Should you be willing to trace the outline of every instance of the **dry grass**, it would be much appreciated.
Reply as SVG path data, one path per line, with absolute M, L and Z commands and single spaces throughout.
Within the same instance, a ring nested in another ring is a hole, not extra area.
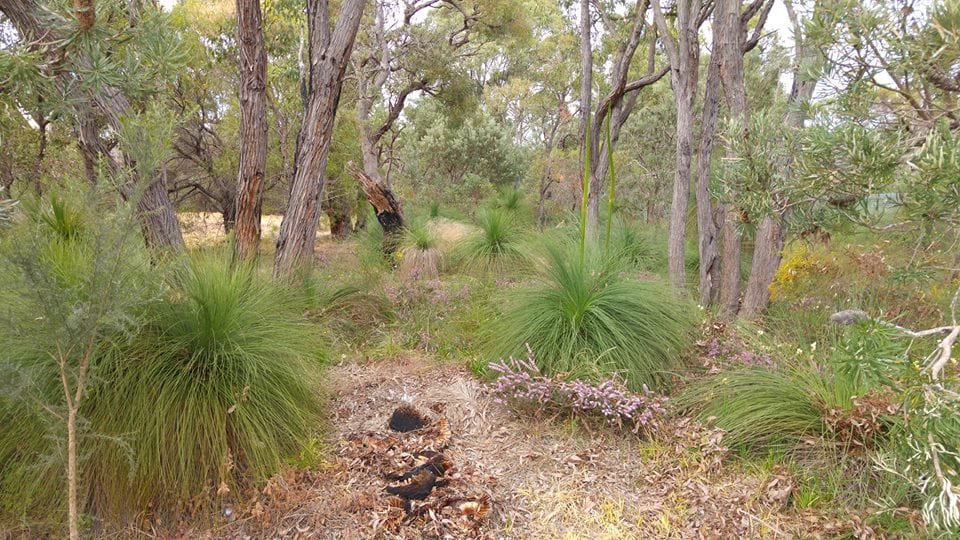
M 222 245 L 226 240 L 221 214 L 212 212 L 179 212 L 177 216 L 182 228 L 185 242 L 190 247 L 202 247 Z M 262 239 L 272 244 L 277 238 L 283 216 L 279 214 L 264 214 L 261 220 Z M 321 231 L 321 234 L 329 234 L 329 231 Z
M 541 418 L 521 418 L 490 395 L 487 389 L 462 367 L 434 364 L 415 356 L 402 356 L 378 362 L 347 362 L 330 370 L 329 385 L 336 390 L 332 403 L 333 457 L 323 465 L 277 477 L 261 492 L 239 504 L 232 520 L 211 531 L 180 529 L 179 534 L 233 538 L 420 538 L 431 533 L 424 521 L 404 522 L 392 530 L 384 523 L 390 511 L 379 472 L 351 458 L 350 446 L 359 434 L 384 430 L 387 418 L 397 405 L 411 401 L 422 408 L 439 409 L 448 420 L 452 436 L 446 453 L 475 487 L 489 494 L 493 508 L 480 531 L 453 537 L 526 538 L 775 538 L 832 536 L 859 528 L 862 520 L 853 515 L 841 524 L 811 513 L 799 514 L 786 502 L 794 480 L 784 471 L 751 472 L 727 461 L 721 434 L 681 419 L 666 426 L 655 441 L 643 441 L 610 433 L 590 433 L 572 423 Z
M 437 237 L 440 246 L 444 251 L 448 251 L 460 243 L 464 239 L 477 230 L 476 226 L 441 217 L 432 219 L 427 224 L 427 229 Z
M 435 279 L 439 277 L 443 260 L 443 256 L 440 250 L 436 248 L 421 249 L 414 247 L 409 247 L 403 251 L 403 255 L 399 267 L 401 275 L 410 280 L 417 279 Z

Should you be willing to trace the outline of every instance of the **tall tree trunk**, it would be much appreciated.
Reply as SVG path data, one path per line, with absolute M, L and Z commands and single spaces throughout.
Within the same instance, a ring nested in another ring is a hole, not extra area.
M 592 46 L 592 20 L 590 10 L 590 0 L 580 0 L 580 58 L 581 78 L 579 103 L 580 111 L 579 129 L 580 147 L 581 179 L 583 178 L 583 174 L 589 166 L 587 162 L 587 130 L 591 129 L 588 120 L 592 105 L 592 71 L 593 67 Z M 589 204 L 589 192 L 587 198 L 588 203 L 586 224 L 586 234 L 588 238 L 596 238 L 599 230 L 599 201 L 597 193 L 592 194 L 597 200 L 596 204 Z M 591 161 L 596 156 L 590 156 Z
M 263 40 L 263 23 L 259 0 L 236 0 L 238 39 L 240 43 L 240 107 L 241 111 L 239 165 L 236 199 L 233 205 L 235 212 L 234 260 L 249 260 L 257 255 L 261 234 L 261 217 L 268 137 L 268 128 L 266 118 L 266 92 L 267 58 Z
M 696 186 L 696 197 L 699 261 L 699 300 L 702 307 L 712 305 L 717 299 L 720 285 L 719 228 L 716 220 L 717 214 L 714 208 L 710 190 L 712 157 L 717 123 L 720 107 L 720 75 L 719 60 L 716 49 L 709 65 L 705 86 L 700 138 L 698 152 Z M 714 24 L 714 43 L 717 43 L 717 35 L 719 28 Z
M 345 0 L 341 7 L 335 28 L 330 32 L 327 0 L 308 0 L 308 26 L 310 58 L 308 95 L 296 150 L 290 196 L 277 241 L 274 275 L 285 275 L 301 264 L 312 265 L 327 155 L 330 143 L 343 80 L 366 0 Z
M 694 117 L 693 113 L 698 85 L 699 53 L 698 29 L 703 17 L 700 0 L 678 0 L 677 5 L 677 37 L 673 38 L 658 0 L 653 0 L 654 19 L 659 28 L 670 63 L 674 98 L 676 106 L 676 145 L 675 172 L 668 238 L 668 273 L 672 285 L 679 290 L 686 288 L 685 255 L 686 222 L 691 186 L 692 157 L 694 136 Z
M 771 186 L 771 195 L 774 200 L 774 214 L 763 218 L 758 228 L 750 276 L 748 280 L 743 307 L 743 315 L 748 318 L 756 318 L 768 308 L 770 296 L 769 287 L 773 280 L 782 258 L 782 251 L 785 244 L 786 234 L 785 226 L 787 201 L 779 200 L 777 186 Z M 793 81 L 788 101 L 787 113 L 783 116 L 785 125 L 794 130 L 803 129 L 807 116 L 807 107 L 813 96 L 819 78 L 809 70 L 820 60 L 820 52 L 808 43 L 802 32 L 802 27 L 792 7 L 792 3 L 788 0 L 785 4 L 794 29 L 795 37 L 795 55 L 793 71 Z M 793 160 L 788 157 L 779 167 L 787 174 Z M 816 4 L 813 16 L 817 17 L 822 6 Z
M 685 264 L 685 249 L 686 225 L 691 183 L 692 151 L 694 135 L 693 101 L 694 97 L 683 77 L 674 78 L 675 90 L 679 95 L 676 100 L 677 112 L 677 122 L 675 172 L 668 237 L 668 273 L 671 284 L 680 291 L 686 287 Z
M 749 116 L 747 106 L 743 59 L 746 27 L 741 23 L 740 6 L 742 0 L 718 0 L 716 7 L 717 11 L 717 23 L 721 30 L 719 34 L 717 44 L 720 78 L 729 108 L 731 117 L 739 119 L 743 131 L 738 135 L 744 139 L 749 136 L 748 127 Z M 723 269 L 721 288 L 721 309 L 726 316 L 735 316 L 739 308 L 740 284 L 740 264 L 742 248 L 742 241 L 737 223 L 739 214 L 734 206 L 727 204 L 721 209 L 724 216 L 723 235 L 724 246 L 722 263 Z M 727 151 L 728 158 L 736 158 L 729 147 Z

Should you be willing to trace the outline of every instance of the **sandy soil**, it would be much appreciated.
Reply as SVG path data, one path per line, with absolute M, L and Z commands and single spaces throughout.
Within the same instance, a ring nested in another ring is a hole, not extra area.
M 786 470 L 748 471 L 737 465 L 722 445 L 722 434 L 681 419 L 661 427 L 653 441 L 601 430 L 590 431 L 561 419 L 522 415 L 492 397 L 488 389 L 461 366 L 435 364 L 411 355 L 377 361 L 343 362 L 329 372 L 333 413 L 331 458 L 318 467 L 288 473 L 271 481 L 264 490 L 235 512 L 235 520 L 208 532 L 180 531 L 183 535 L 225 538 L 666 538 L 818 538 L 846 534 L 867 539 L 874 536 L 856 515 L 838 523 L 812 513 L 799 513 L 786 503 L 795 481 Z M 385 490 L 385 473 L 407 463 L 413 453 L 411 444 L 442 450 L 455 466 L 448 473 L 451 485 L 437 489 L 409 516 Z M 446 419 L 450 438 L 430 447 L 431 430 L 414 438 L 400 439 L 385 426 L 392 411 L 405 402 Z M 490 512 L 480 518 L 458 514 L 457 502 L 467 500 L 489 502 Z

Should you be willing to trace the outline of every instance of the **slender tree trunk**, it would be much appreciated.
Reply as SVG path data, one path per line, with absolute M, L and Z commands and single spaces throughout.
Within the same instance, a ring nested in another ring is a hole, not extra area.
M 659 29 L 670 63 L 671 78 L 676 109 L 676 143 L 675 172 L 668 238 L 668 271 L 671 284 L 680 291 L 686 287 L 685 256 L 686 221 L 691 187 L 692 158 L 694 135 L 694 117 L 693 112 L 698 85 L 699 53 L 698 34 L 702 3 L 698 0 L 681 0 L 677 2 L 677 37 L 673 38 L 658 0 L 652 0 L 654 19 Z
M 335 29 L 330 33 L 327 0 L 308 0 L 308 26 L 310 46 L 309 90 L 295 155 L 293 176 L 289 201 L 277 241 L 274 275 L 286 275 L 299 265 L 312 264 L 327 155 L 330 143 L 343 80 L 366 0 L 345 0 L 341 7 Z
M 720 107 L 720 79 L 719 58 L 715 50 L 709 66 L 705 87 L 697 165 L 696 193 L 699 261 L 699 282 L 700 303 L 703 307 L 710 306 L 717 300 L 720 282 L 720 263 L 719 228 L 716 221 L 717 213 L 714 208 L 710 190 L 712 157 L 717 123 Z M 714 43 L 718 43 L 716 35 L 719 29 L 714 27 Z
M 241 112 L 239 164 L 236 199 L 233 205 L 235 212 L 234 260 L 249 260 L 257 255 L 261 234 L 261 217 L 268 137 L 268 128 L 266 118 L 266 92 L 267 58 L 263 40 L 263 23 L 259 0 L 236 0 L 238 39 L 240 43 L 240 106 Z
M 690 196 L 694 121 L 693 113 L 694 97 L 683 77 L 677 77 L 674 81 L 677 94 L 677 130 L 675 172 L 668 238 L 668 271 L 671 284 L 680 291 L 686 287 L 685 264 L 685 246 L 687 214 Z
M 77 448 L 76 425 L 76 410 L 72 407 L 68 407 L 67 416 L 67 449 L 68 509 L 69 533 L 70 540 L 79 540 L 80 536 L 79 531 L 79 514 L 77 496 Z
M 741 0 L 719 0 L 716 7 L 717 13 L 717 23 L 720 28 L 717 44 L 720 78 L 730 111 L 731 116 L 740 120 L 742 131 L 738 136 L 745 138 L 749 136 L 748 126 L 749 116 L 747 107 L 743 59 L 746 28 L 740 23 L 740 10 Z M 724 314 L 731 317 L 736 315 L 739 309 L 740 283 L 740 266 L 742 247 L 742 241 L 737 223 L 739 213 L 733 205 L 726 204 L 723 208 L 724 222 L 723 228 L 722 291 L 721 309 Z M 732 150 L 727 148 L 728 157 L 733 158 Z
M 747 285 L 743 308 L 744 316 L 754 318 L 762 314 L 768 307 L 770 298 L 769 289 L 781 261 L 786 237 L 785 224 L 787 201 L 779 200 L 777 185 L 771 185 L 771 195 L 774 200 L 774 214 L 763 218 L 758 228 L 750 274 Z M 812 98 L 818 81 L 815 75 L 811 76 L 809 68 L 820 60 L 820 51 L 809 45 L 790 2 L 786 1 L 786 5 L 795 33 L 795 57 L 793 71 L 794 78 L 788 101 L 788 110 L 784 117 L 784 124 L 797 131 L 803 128 L 807 116 L 806 108 Z M 789 158 L 779 165 L 785 176 L 788 172 L 793 159 Z M 816 4 L 813 17 L 817 17 L 817 12 L 822 6 Z
M 40 110 L 37 115 L 38 130 L 40 139 L 36 163 L 34 169 L 34 187 L 36 193 L 39 197 L 42 193 L 43 162 L 45 157 L 48 141 L 47 132 L 47 128 L 49 121 L 45 114 Z M 42 98 L 37 99 L 42 102 Z

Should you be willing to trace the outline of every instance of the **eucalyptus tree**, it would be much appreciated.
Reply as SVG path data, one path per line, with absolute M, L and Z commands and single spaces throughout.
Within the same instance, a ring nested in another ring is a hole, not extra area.
M 263 34 L 263 18 L 259 0 L 236 0 L 237 32 L 240 54 L 240 107 L 241 115 L 239 139 L 240 144 L 236 202 L 236 227 L 234 239 L 234 258 L 243 260 L 253 258 L 257 253 L 260 241 L 263 192 L 266 172 L 267 146 L 266 90 L 267 80 L 267 58 Z
M 307 0 L 308 58 L 304 90 L 304 110 L 294 158 L 290 196 L 278 236 L 274 271 L 275 275 L 286 275 L 300 265 L 310 265 L 313 259 L 327 155 L 329 151 L 342 86 L 366 1 L 362 0 L 346 0 L 341 4 L 335 25 L 331 23 L 328 0 Z
M 652 0 L 653 17 L 661 36 L 661 42 L 669 60 L 672 87 L 677 111 L 675 172 L 668 238 L 668 266 L 669 278 L 674 287 L 681 289 L 686 286 L 684 259 L 686 224 L 691 179 L 694 136 L 694 109 L 698 88 L 700 48 L 699 29 L 709 16 L 713 5 L 713 1 L 689 0 L 677 0 L 675 21 L 676 31 L 669 25 L 660 0 Z
M 386 143 L 393 141 L 389 135 L 400 118 L 409 98 L 415 95 L 435 95 L 446 87 L 461 84 L 462 73 L 457 72 L 461 59 L 476 55 L 480 47 L 499 33 L 511 31 L 515 19 L 522 19 L 522 5 L 504 1 L 406 0 L 402 3 L 389 0 L 377 0 L 371 26 L 361 36 L 357 54 L 353 60 L 358 92 L 356 111 L 359 123 L 362 167 L 352 167 L 379 221 L 388 237 L 405 225 L 402 206 L 388 178 L 379 172 L 388 154 Z
M 647 13 L 650 8 L 650 0 L 640 0 L 624 5 L 597 3 L 597 15 L 603 29 L 601 44 L 605 53 L 604 63 L 612 65 L 608 81 L 605 76 L 599 86 L 603 93 L 590 117 L 590 167 L 586 232 L 595 241 L 599 236 L 600 202 L 613 151 L 613 146 L 618 142 L 622 128 L 634 110 L 640 91 L 662 79 L 670 70 L 665 66 L 657 66 L 656 46 L 658 41 L 656 25 L 647 24 Z M 642 55 L 642 62 L 635 62 L 636 53 L 646 41 L 646 53 Z M 625 16 L 617 16 L 619 9 L 627 9 Z M 608 127 L 609 137 L 605 137 L 604 126 Z
M 743 9 L 741 0 L 718 0 L 714 9 L 713 32 L 713 49 L 705 81 L 699 144 L 697 154 L 696 193 L 698 245 L 700 264 L 699 288 L 701 305 L 707 306 L 716 301 L 720 289 L 719 285 L 723 284 L 722 304 L 728 313 L 736 313 L 739 298 L 740 278 L 739 274 L 740 244 L 738 229 L 734 220 L 739 216 L 727 203 L 715 208 L 711 191 L 711 169 L 717 122 L 719 118 L 721 87 L 724 91 L 731 115 L 745 118 L 748 114 L 743 57 L 759 44 L 763 29 L 773 5 L 774 0 L 755 0 Z M 720 232 L 722 226 L 724 255 L 727 264 L 722 264 L 723 280 L 721 284 Z M 756 20 L 749 38 L 746 33 L 754 16 Z

